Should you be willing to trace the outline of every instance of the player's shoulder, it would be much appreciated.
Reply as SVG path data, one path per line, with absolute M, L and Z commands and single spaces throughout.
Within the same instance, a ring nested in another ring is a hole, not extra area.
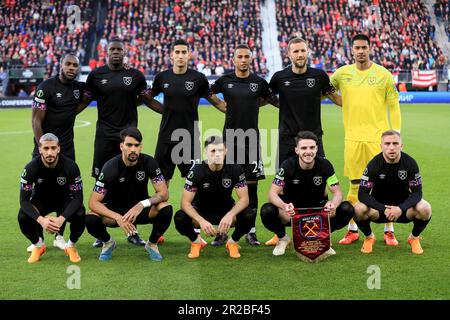
M 188 68 L 186 72 L 186 75 L 190 77 L 200 78 L 204 79 L 202 78 L 206 79 L 206 78 L 205 74 L 202 73 L 196 70 L 189 68 Z
M 327 75 L 325 71 L 324 70 L 312 67 L 308 67 L 307 69 L 307 73 L 312 76 L 319 75 L 319 76 L 326 75 Z
M 141 160 L 144 164 L 148 164 L 157 165 L 159 166 L 157 162 L 154 157 L 148 154 L 141 153 L 140 156 Z
M 118 155 L 113 157 L 107 161 L 105 163 L 102 169 L 102 172 L 107 172 L 109 173 L 118 170 L 119 164 L 121 160 L 121 154 Z
M 411 156 L 409 154 L 405 153 L 402 150 L 401 155 L 401 161 L 409 165 L 417 165 L 417 163 L 415 159 Z
M 337 70 L 333 73 L 336 75 L 338 75 L 344 73 L 352 72 L 356 70 L 356 65 L 354 64 L 347 64 L 349 65 L 344 65 L 336 69 Z
M 55 87 L 58 83 L 56 75 L 55 77 L 51 77 L 45 80 L 38 85 L 37 91 L 40 90 L 50 90 L 50 89 Z
M 109 68 L 105 65 L 97 68 L 96 68 L 89 73 L 89 76 L 94 76 L 99 74 L 103 74 L 109 72 Z
M 371 169 L 381 168 L 384 164 L 386 162 L 384 158 L 382 153 L 381 152 L 376 155 L 367 163 L 367 167 Z
M 40 164 L 41 160 L 41 156 L 37 156 L 33 158 L 25 165 L 22 175 L 25 174 L 38 171 L 41 166 Z
M 320 156 L 316 156 L 315 160 L 321 167 L 326 168 L 333 168 L 332 162 L 327 159 Z
M 283 69 L 276 72 L 274 74 L 272 78 L 277 78 L 281 77 L 292 74 L 291 67 L 289 64 L 287 67 L 283 68 Z
M 372 62 L 373 64 L 373 68 L 376 72 L 378 74 L 385 76 L 392 76 L 391 72 L 383 66 L 378 64 L 374 62 Z
M 293 171 L 298 164 L 298 156 L 296 155 L 291 157 L 290 157 L 282 162 L 280 168 L 283 168 L 285 172 L 289 172 Z

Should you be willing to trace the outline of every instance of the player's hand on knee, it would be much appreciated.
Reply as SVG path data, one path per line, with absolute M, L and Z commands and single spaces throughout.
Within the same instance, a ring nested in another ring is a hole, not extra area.
M 334 205 L 331 201 L 329 201 L 325 204 L 324 209 L 325 211 L 329 213 L 327 214 L 331 217 L 335 216 L 336 212 L 336 207 Z
M 50 218 L 46 217 L 39 217 L 37 220 L 40 225 L 41 223 L 42 228 L 49 233 L 56 233 L 59 231 L 60 227 L 53 221 Z
M 218 232 L 224 234 L 226 234 L 230 228 L 232 223 L 233 219 L 229 214 L 226 214 L 221 220 L 218 227 Z
M 134 223 L 137 217 L 142 211 L 143 208 L 141 204 L 139 203 L 138 203 L 129 210 L 122 218 L 123 221 Z
M 217 232 L 211 223 L 205 220 L 204 221 L 200 223 L 200 227 L 205 234 L 209 236 L 214 236 L 218 233 Z
M 124 233 L 128 236 L 133 235 L 137 232 L 136 228 L 133 224 L 133 223 L 119 219 L 120 220 L 117 220 L 118 225 L 123 229 Z
M 294 205 L 291 203 L 289 203 L 285 205 L 284 210 L 288 215 L 293 216 L 295 214 Z

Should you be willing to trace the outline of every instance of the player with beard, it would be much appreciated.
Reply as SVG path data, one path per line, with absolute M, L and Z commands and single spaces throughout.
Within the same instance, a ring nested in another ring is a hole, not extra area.
M 322 70 L 312 68 L 307 65 L 309 52 L 307 42 L 303 39 L 295 37 L 291 39 L 288 44 L 288 53 L 291 65 L 282 70 L 275 73 L 270 80 L 270 87 L 274 93 L 279 95 L 279 134 L 278 157 L 278 165 L 288 158 L 295 155 L 295 137 L 299 131 L 312 131 L 318 138 L 318 156 L 325 157 L 324 146 L 323 148 L 322 137 L 323 133 L 321 121 L 321 100 L 325 95 L 338 105 L 341 105 L 341 99 L 330 82 L 328 75 Z M 275 235 L 266 245 L 276 245 L 278 239 Z
M 34 144 L 33 157 L 39 156 L 39 140 L 44 133 L 53 133 L 58 137 L 62 154 L 75 161 L 74 136 L 74 124 L 77 112 L 77 106 L 81 103 L 85 84 L 75 80 L 79 73 L 80 65 L 78 57 L 72 53 L 67 53 L 61 58 L 59 75 L 43 81 L 38 87 L 33 100 L 32 109 L 32 126 L 34 134 Z M 65 226 L 65 222 L 55 235 L 55 239 L 53 245 L 63 250 L 66 243 L 63 237 Z M 34 249 L 32 244 L 26 250 L 30 252 Z
M 39 148 L 40 156 L 34 157 L 31 162 L 26 165 L 21 177 L 20 202 L 20 209 L 18 215 L 18 219 L 21 231 L 30 241 L 34 245 L 28 262 L 37 263 L 46 250 L 43 235 L 43 229 L 52 234 L 60 231 L 61 227 L 66 221 L 70 221 L 70 238 L 63 248 L 71 261 L 75 263 L 81 260 L 77 250 L 75 244 L 82 234 L 85 226 L 85 210 L 83 203 L 82 181 L 79 168 L 74 161 L 60 153 L 59 139 L 53 133 L 46 133 L 39 138 Z M 50 212 L 56 212 L 57 217 L 47 216 Z
M 96 69 L 91 72 L 87 78 L 86 97 L 83 102 L 79 107 L 79 112 L 82 110 L 93 100 L 97 101 L 98 116 L 94 146 L 94 155 L 92 171 L 92 177 L 97 178 L 100 171 L 106 161 L 121 153 L 119 146 L 121 142 L 119 132 L 127 127 L 137 127 L 138 123 L 138 119 L 137 106 L 141 100 L 157 112 L 162 112 L 161 105 L 155 100 L 152 97 L 147 89 L 147 84 L 144 75 L 137 69 L 124 67 L 125 45 L 120 39 L 116 38 L 109 42 L 108 47 L 108 57 L 107 65 Z M 136 232 L 136 234 L 128 237 L 128 241 L 137 245 L 146 245 Z M 97 241 L 92 245 L 95 247 L 101 247 L 102 243 Z
M 121 140 L 120 144 L 121 154 L 114 157 L 105 163 L 97 180 L 89 201 L 89 206 L 92 211 L 86 215 L 86 226 L 90 234 L 102 241 L 103 245 L 99 260 L 105 261 L 112 259 L 112 253 L 116 246 L 116 241 L 107 233 L 107 227 L 120 227 L 128 236 L 137 233 L 136 224 L 153 224 L 153 228 L 145 247 L 150 259 L 154 261 L 161 261 L 162 257 L 157 246 L 157 241 L 169 227 L 172 217 L 172 207 L 168 202 L 168 192 L 164 178 L 158 165 L 154 158 L 141 152 L 143 147 L 141 132 L 136 128 L 130 127 L 120 132 Z M 156 193 L 149 198 L 148 186 L 150 180 Z

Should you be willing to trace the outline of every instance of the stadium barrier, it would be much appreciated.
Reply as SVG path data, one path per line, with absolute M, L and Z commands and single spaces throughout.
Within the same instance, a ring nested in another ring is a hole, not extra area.
M 399 95 L 400 103 L 410 103 L 414 104 L 425 103 L 446 103 L 450 104 L 450 92 L 400 92 Z M 31 107 L 33 99 L 30 97 L 0 97 L 0 109 L 13 108 L 27 108 Z M 209 105 L 209 103 L 206 99 L 202 98 L 200 101 L 200 105 Z M 163 99 L 163 95 L 161 94 L 155 98 L 162 103 Z M 331 104 L 331 102 L 328 98 L 322 101 L 323 104 Z M 94 101 L 88 106 L 96 106 L 96 102 Z M 220 99 L 223 99 L 222 93 L 217 95 Z

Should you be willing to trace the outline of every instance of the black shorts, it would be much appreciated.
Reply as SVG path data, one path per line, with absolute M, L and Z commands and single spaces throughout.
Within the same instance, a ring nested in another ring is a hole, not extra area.
M 32 205 L 36 207 L 40 214 L 40 216 L 46 216 L 54 211 L 58 217 L 62 214 L 71 201 L 69 200 L 63 203 L 57 203 L 53 200 L 54 201 L 50 200 L 46 201 L 47 200 L 38 199 L 40 200 L 33 200 L 31 201 Z M 84 207 L 82 204 L 79 209 L 83 208 L 84 211 Z
M 409 220 L 406 216 L 406 212 L 402 212 L 401 216 L 395 221 L 389 221 L 384 213 L 379 213 L 379 218 L 376 220 L 371 220 L 371 222 L 376 223 L 387 223 L 391 222 L 400 223 L 408 223 L 413 221 L 411 220 Z
M 193 207 L 196 209 L 200 216 L 201 216 L 213 225 L 219 225 L 220 222 L 223 217 L 231 210 L 234 205 L 234 202 L 233 205 L 225 207 L 226 208 L 220 207 L 222 208 L 214 208 L 213 210 L 209 210 L 205 208 L 199 208 L 195 206 Z
M 280 137 L 279 139 L 278 152 L 278 167 L 287 159 L 293 156 L 296 156 L 295 149 L 296 146 L 294 137 Z M 323 157 L 321 158 L 325 158 L 325 154 L 323 146 L 322 137 L 323 136 L 318 136 L 318 150 L 317 155 Z
M 97 178 L 99 175 L 105 163 L 112 158 L 120 154 L 121 154 L 120 145 L 121 141 L 120 138 L 116 139 L 108 138 L 110 139 L 103 139 L 97 134 L 94 145 L 94 156 L 93 160 L 92 173 L 91 172 L 92 177 Z
M 181 144 L 170 142 L 162 142 L 158 140 L 155 153 L 155 159 L 159 165 L 163 175 L 166 180 L 172 179 L 176 165 L 181 172 L 181 177 L 185 178 L 195 163 L 200 163 L 201 159 L 201 151 L 199 142 L 195 148 L 193 143 L 187 144 Z M 174 154 L 172 156 L 172 150 Z
M 233 144 L 227 141 L 227 155 L 226 162 L 229 163 L 239 164 L 242 168 L 244 172 L 247 181 L 254 181 L 261 180 L 265 179 L 263 162 L 261 159 L 261 153 L 259 141 L 256 146 L 249 146 L 247 139 L 244 144 L 235 142 Z

